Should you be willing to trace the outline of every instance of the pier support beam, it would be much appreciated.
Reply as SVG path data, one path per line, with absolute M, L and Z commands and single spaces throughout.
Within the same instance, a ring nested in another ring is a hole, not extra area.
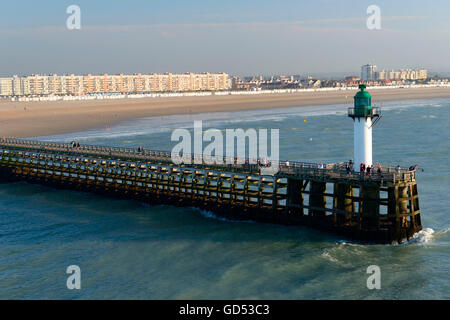
M 325 195 L 326 189 L 326 183 L 318 181 L 310 181 L 310 204 L 311 210 L 310 208 L 309 214 L 312 218 L 321 217 L 325 217 L 326 214 L 324 209 L 326 208 L 326 199 Z
M 349 212 L 348 214 L 334 213 L 334 222 L 335 226 L 350 226 L 355 209 L 353 199 L 352 200 L 353 194 L 353 189 L 352 185 L 346 184 L 334 183 L 334 201 L 333 205 L 334 209 L 336 209 Z
M 373 231 L 378 230 L 379 226 L 379 217 L 380 209 L 379 211 L 380 201 L 380 191 L 379 186 L 363 185 L 360 190 L 360 196 L 361 200 L 360 205 L 362 206 L 361 215 L 361 230 L 369 230 Z
M 414 234 L 422 229 L 420 214 L 417 188 L 417 184 L 414 182 L 406 185 L 396 186 L 388 188 L 388 219 L 391 225 L 390 232 L 390 236 L 391 242 L 402 242 L 410 239 Z
M 289 211 L 289 214 L 293 214 L 299 216 L 304 216 L 304 210 L 302 206 L 304 205 L 304 198 L 303 194 L 304 188 L 303 180 L 289 179 L 288 178 L 287 197 L 287 207 Z
M 7 167 L 1 167 L 0 165 L 0 182 L 9 182 L 18 181 L 19 179 L 14 173 L 14 172 L 13 168 Z

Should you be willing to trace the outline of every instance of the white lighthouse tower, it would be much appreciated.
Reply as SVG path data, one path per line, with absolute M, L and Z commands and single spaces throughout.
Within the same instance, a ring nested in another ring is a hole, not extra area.
M 354 170 L 358 172 L 360 171 L 360 165 L 363 163 L 366 167 L 372 165 L 372 126 L 380 119 L 381 115 L 379 108 L 372 108 L 371 103 L 371 95 L 366 91 L 366 85 L 363 84 L 359 86 L 360 90 L 354 97 L 354 107 L 348 109 L 348 116 L 352 118 L 354 122 Z

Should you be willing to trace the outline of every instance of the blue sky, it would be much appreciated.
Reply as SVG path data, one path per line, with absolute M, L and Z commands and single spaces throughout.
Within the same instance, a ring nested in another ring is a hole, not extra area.
M 374 62 L 380 68 L 423 67 L 436 71 L 450 72 L 450 0 L 419 1 L 415 0 L 378 1 L 352 0 L 269 1 L 263 0 L 229 1 L 145 1 L 141 0 L 115 1 L 54 0 L 48 1 L 17 0 L 2 4 L 0 15 L 0 75 L 40 73 L 86 73 L 183 72 L 224 71 L 236 75 L 289 73 L 296 74 L 341 73 L 357 73 L 361 64 Z M 366 27 L 366 8 L 373 3 L 381 8 L 382 29 L 370 31 Z M 66 8 L 73 3 L 81 7 L 81 30 L 68 30 L 65 26 L 67 17 Z

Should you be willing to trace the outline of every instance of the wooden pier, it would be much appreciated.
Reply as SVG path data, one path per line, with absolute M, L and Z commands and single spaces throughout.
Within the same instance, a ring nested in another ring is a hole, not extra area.
M 84 145 L 74 148 L 69 144 L 49 143 L 18 139 L 3 139 L 0 143 L 0 181 L 24 181 L 69 189 L 94 192 L 105 195 L 142 201 L 153 204 L 168 204 L 178 206 L 192 206 L 211 211 L 220 216 L 236 220 L 249 220 L 290 225 L 305 225 L 333 232 L 353 240 L 370 243 L 399 243 L 409 240 L 414 234 L 422 229 L 417 185 L 414 172 L 404 168 L 384 167 L 382 174 L 371 175 L 347 172 L 345 163 L 328 164 L 321 170 L 315 164 L 296 162 L 279 162 L 279 171 L 275 174 L 262 174 L 258 165 L 238 164 L 209 165 L 205 164 L 176 165 L 172 163 L 170 153 L 158 151 L 138 151 L 134 149 Z

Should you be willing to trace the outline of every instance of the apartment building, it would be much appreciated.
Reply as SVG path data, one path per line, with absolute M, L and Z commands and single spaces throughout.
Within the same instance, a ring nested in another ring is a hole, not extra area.
M 10 96 L 14 94 L 14 89 L 13 78 L 0 78 L 0 96 Z
M 428 76 L 428 71 L 424 69 L 416 70 L 406 69 L 402 69 L 400 70 L 382 71 L 376 72 L 375 76 L 375 80 L 426 80 Z
M 229 75 L 225 73 L 196 73 L 174 74 L 170 73 L 160 74 L 140 74 L 126 75 L 122 74 L 116 75 L 107 75 L 109 74 L 95 75 L 90 74 L 82 75 L 58 75 L 54 74 L 50 75 L 32 75 L 21 77 L 16 76 L 8 78 L 0 78 L 0 96 L 23 95 L 81 95 L 99 93 L 125 93 L 148 92 L 174 92 L 197 91 L 212 91 L 227 90 L 231 88 L 231 84 L 229 80 Z

